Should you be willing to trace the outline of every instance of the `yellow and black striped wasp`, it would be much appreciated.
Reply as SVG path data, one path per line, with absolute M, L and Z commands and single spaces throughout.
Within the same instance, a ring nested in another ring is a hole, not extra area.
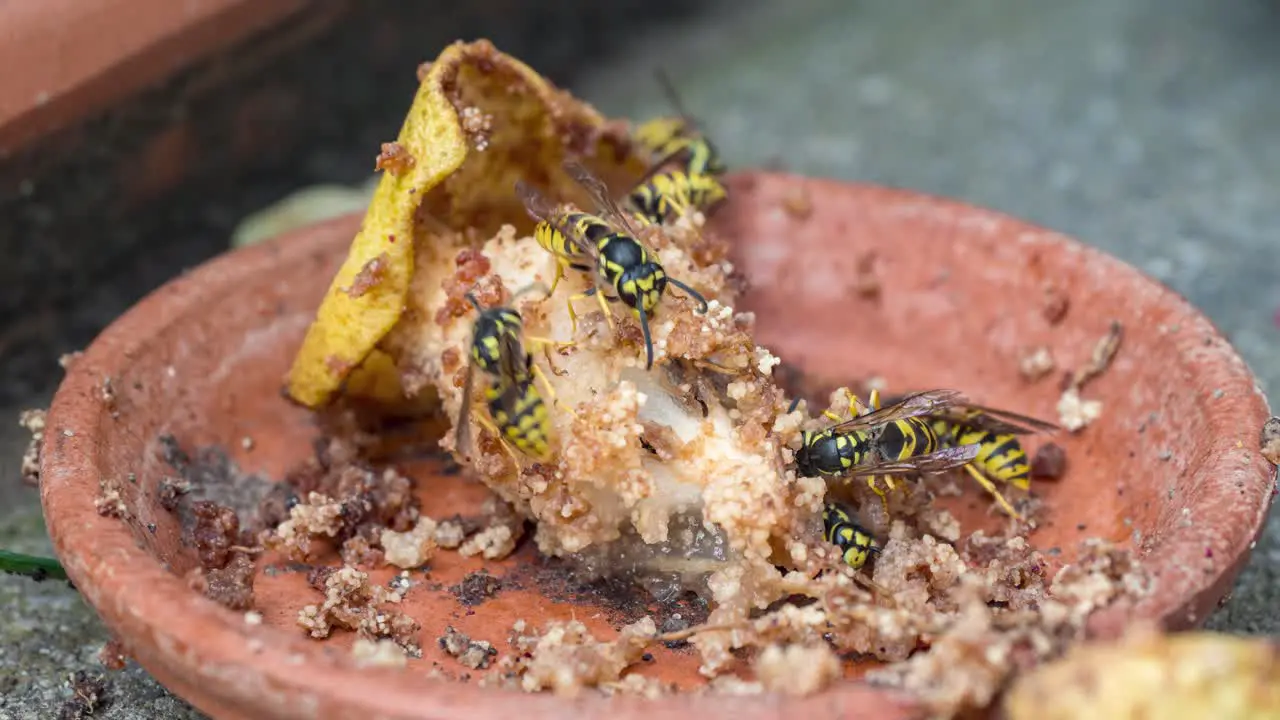
M 640 124 L 632 133 L 633 139 L 650 153 L 652 167 L 661 167 L 669 163 L 679 161 L 683 170 L 692 175 L 718 176 L 727 171 L 718 150 L 700 129 L 697 121 L 686 109 L 668 74 L 660 68 L 654 74 L 668 100 L 677 115 L 673 117 L 659 117 Z
M 697 303 L 699 313 L 705 313 L 709 307 L 705 298 L 691 287 L 667 275 L 654 252 L 646 248 L 636 237 L 638 232 L 632 219 L 623 213 L 612 200 L 605 185 L 580 164 L 570 159 L 564 166 L 567 173 L 589 193 L 604 217 L 580 211 L 567 204 L 554 204 L 533 187 L 522 181 L 517 181 L 516 191 L 529 213 L 538 223 L 534 234 L 540 245 L 557 256 L 557 282 L 565 267 L 591 273 L 594 279 L 593 287 L 569 298 L 569 312 L 576 333 L 577 315 L 573 307 L 574 301 L 595 295 L 609 323 L 613 323 L 607 302 L 616 300 L 633 309 L 639 319 L 646 350 L 646 371 L 653 366 L 653 348 L 648 319 L 654 312 L 668 285 L 678 288 Z M 610 289 L 615 295 L 605 295 Z
M 866 478 L 869 485 L 886 504 L 885 493 L 875 481 L 883 477 L 892 488 L 892 476 L 915 474 L 935 474 L 969 463 L 976 457 L 979 449 L 975 444 L 943 447 L 932 426 L 923 416 L 962 400 L 959 391 L 941 389 L 918 392 L 904 397 L 894 404 L 879 408 L 878 392 L 872 391 L 871 407 L 864 406 L 853 393 L 847 390 L 850 418 L 843 419 L 828 410 L 823 413 L 834 424 L 817 431 L 803 430 L 800 447 L 795 454 L 796 472 L 805 477 L 837 476 Z M 794 411 L 800 401 L 797 397 L 787 412 Z
M 651 159 L 650 169 L 628 195 L 628 203 L 648 222 L 660 224 L 674 215 L 681 216 L 693 208 L 705 211 L 726 197 L 727 192 L 717 178 L 726 170 L 715 147 L 699 129 L 695 120 L 685 109 L 669 77 L 660 68 L 656 73 L 659 82 L 678 116 L 657 118 L 641 124 L 633 133 L 634 140 L 649 152 Z M 679 162 L 679 169 L 663 170 L 670 165 Z
M 880 546 L 870 531 L 863 527 L 855 521 L 852 514 L 841 504 L 827 501 L 823 509 L 824 537 L 826 541 L 835 545 L 841 550 L 842 561 L 855 570 L 861 569 L 872 555 L 880 553 Z
M 1051 433 L 1060 429 L 1056 424 L 1024 415 L 974 404 L 958 403 L 930 412 L 925 417 L 944 446 L 977 445 L 979 454 L 963 468 L 981 487 L 993 497 L 1004 512 L 1014 518 L 1023 517 L 1010 504 L 996 486 L 997 482 L 1008 484 L 1023 490 L 1030 488 L 1030 461 L 1017 436 L 1040 432 Z
M 524 348 L 524 326 L 520 314 L 510 307 L 483 308 L 472 292 L 468 292 L 466 298 L 476 309 L 478 314 L 474 323 L 468 363 L 458 421 L 455 427 L 457 451 L 465 457 L 470 453 L 470 418 L 474 372 L 477 367 L 491 378 L 484 392 L 485 401 L 491 420 L 480 420 L 500 439 L 509 452 L 511 446 L 538 460 L 545 460 L 549 453 L 550 430 L 548 412 L 536 382 L 542 381 L 549 396 L 554 397 L 553 390 Z M 538 338 L 526 338 L 538 342 L 549 342 Z

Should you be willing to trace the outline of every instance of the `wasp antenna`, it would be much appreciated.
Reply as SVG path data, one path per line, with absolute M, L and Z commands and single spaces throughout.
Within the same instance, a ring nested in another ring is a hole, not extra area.
M 667 100 L 680 116 L 688 122 L 694 121 L 687 109 L 683 104 L 682 100 L 670 76 L 663 66 L 657 66 L 654 70 L 655 77 L 661 88 Z
M 802 399 L 801 397 L 797 396 L 790 404 L 787 411 L 787 414 L 794 412 L 797 408 Z
M 647 314 L 643 309 L 639 309 L 639 316 L 643 338 L 646 350 L 646 372 L 652 368 L 654 356 L 653 348 L 647 316 Z
M 673 278 L 668 277 L 668 283 L 676 287 L 693 299 L 699 304 L 699 314 L 705 314 L 709 308 L 709 303 L 701 294 L 689 286 Z
M 478 312 L 483 312 L 483 308 L 479 302 L 473 291 L 468 291 L 465 296 L 465 297 L 474 307 Z

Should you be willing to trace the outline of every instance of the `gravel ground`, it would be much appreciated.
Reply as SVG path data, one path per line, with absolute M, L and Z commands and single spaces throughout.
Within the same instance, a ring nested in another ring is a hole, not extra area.
M 908 0 L 886 3 L 807 0 L 784 4 L 720 2 L 702 16 L 633 37 L 622 54 L 594 65 L 573 87 L 608 113 L 646 115 L 667 110 L 650 73 L 657 63 L 677 72 L 682 93 L 734 165 L 784 164 L 791 170 L 914 188 L 986 205 L 1075 236 L 1115 254 L 1170 285 L 1208 313 L 1244 355 L 1267 388 L 1280 388 L 1277 317 L 1280 295 L 1272 233 L 1280 219 L 1280 84 L 1280 6 L 1259 0 L 1083 0 L 1075 3 L 1017 0 L 975 0 L 954 4 Z M 0 622 L 0 718 L 52 718 L 69 695 L 65 679 L 74 670 L 96 670 L 95 655 L 106 635 L 93 615 L 67 586 L 0 576 L 0 605 L 9 610 Z M 1279 634 L 1280 533 L 1273 521 L 1227 606 L 1209 621 L 1214 629 Z M 22 433 L 6 426 L 0 433 L 0 507 L 14 508 L 0 518 L 0 546 L 40 552 L 48 551 L 33 493 L 13 489 Z M 111 676 L 107 706 L 94 716 L 115 719 L 202 717 L 134 668 Z

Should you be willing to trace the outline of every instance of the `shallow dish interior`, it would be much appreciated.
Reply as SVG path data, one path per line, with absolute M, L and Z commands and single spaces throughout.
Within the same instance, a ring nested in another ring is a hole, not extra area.
M 1246 369 L 1208 323 L 1180 300 L 1126 267 L 1055 235 L 997 215 L 909 193 L 758 173 L 734 178 L 732 200 L 712 223 L 739 240 L 734 260 L 750 281 L 745 308 L 757 313 L 760 342 L 801 373 L 809 390 L 883 377 L 890 392 L 953 386 L 977 402 L 1056 421 L 1061 373 L 1082 365 L 1113 319 L 1124 323 L 1124 342 L 1112 366 L 1083 392 L 1104 402 L 1101 418 L 1079 434 L 1057 436 L 1070 461 L 1062 480 L 1033 486 L 1048 508 L 1029 540 L 1061 562 L 1070 562 L 1081 539 L 1097 537 L 1138 547 L 1152 561 L 1165 593 L 1128 612 L 1186 625 L 1196 623 L 1225 591 L 1270 500 L 1268 469 L 1256 451 L 1257 430 L 1267 410 Z M 422 624 L 424 656 L 404 674 L 350 667 L 345 632 L 323 642 L 307 640 L 295 623 L 299 609 L 320 599 L 296 567 L 260 562 L 255 588 L 261 627 L 204 599 L 159 567 L 180 575 L 196 565 L 193 553 L 182 546 L 180 520 L 157 502 L 159 482 L 175 475 L 160 437 L 171 434 L 204 474 L 199 493 L 226 503 L 255 497 L 310 455 L 319 430 L 312 414 L 281 397 L 282 378 L 360 219 L 349 216 L 218 262 L 159 291 L 110 329 L 78 363 L 53 408 L 46 447 L 45 504 L 55 542 L 82 590 L 151 672 L 221 717 L 289 717 L 300 698 L 324 699 L 338 716 L 364 708 L 388 708 L 384 717 L 440 716 L 441 707 L 472 702 L 477 689 L 435 691 L 435 705 L 419 702 L 433 666 L 456 679 L 468 672 L 435 645 L 447 625 L 504 648 L 512 622 L 578 618 L 596 631 L 649 612 L 664 617 L 697 610 L 679 605 L 660 607 L 633 591 L 605 586 L 582 589 L 526 546 L 500 564 L 440 552 L 425 573 L 417 570 L 403 609 Z M 429 456 L 401 467 L 417 480 L 424 512 L 435 517 L 477 513 L 484 491 Z M 692 650 L 660 648 L 641 672 L 695 685 L 698 659 Z M 999 522 L 979 488 L 969 482 L 955 506 L 967 531 Z M 1048 347 L 1060 370 L 1034 384 L 1021 378 L 1019 359 L 1035 345 Z M 116 481 L 127 511 L 123 522 L 92 512 L 98 477 Z M 483 567 L 500 582 L 496 593 L 473 603 L 462 580 Z M 514 698 L 508 708 L 557 717 L 554 698 Z M 714 712 L 766 713 L 769 704 L 718 698 Z M 1070 303 L 1057 325 L 1045 318 L 1046 287 Z M 863 703 L 877 690 L 841 688 L 822 702 Z M 877 297 L 854 292 L 855 279 L 869 270 L 881 287 Z M 138 610 L 147 595 L 173 613 Z M 307 678 L 284 680 L 291 666 L 307 666 Z M 393 575 L 389 569 L 370 573 L 380 583 Z

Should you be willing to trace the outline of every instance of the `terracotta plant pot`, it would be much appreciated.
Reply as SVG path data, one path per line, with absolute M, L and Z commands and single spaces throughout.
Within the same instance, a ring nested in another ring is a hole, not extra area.
M 749 173 L 733 177 L 732 199 L 712 221 L 737 242 L 735 263 L 749 277 L 748 308 L 757 312 L 760 342 L 822 383 L 882 375 L 892 388 L 957 387 L 979 402 L 1055 419 L 1060 387 L 1053 379 L 1028 384 L 1018 372 L 1020 358 L 1029 346 L 1046 346 L 1063 369 L 1079 367 L 1113 319 L 1126 328 L 1122 346 L 1111 367 L 1086 387 L 1084 396 L 1104 402 L 1100 418 L 1079 433 L 1060 438 L 1071 463 L 1062 481 L 1035 486 L 1047 507 L 1046 523 L 1030 537 L 1036 546 L 1070 548 L 1089 535 L 1138 545 L 1158 581 L 1155 592 L 1134 606 L 1107 609 L 1095 628 L 1112 634 L 1120 621 L 1155 617 L 1174 629 L 1198 624 L 1223 596 L 1247 556 L 1272 500 L 1274 469 L 1258 452 L 1258 432 L 1269 410 L 1248 369 L 1212 325 L 1181 298 L 1125 265 L 1071 240 L 989 211 L 909 192 L 772 174 Z M 43 452 L 42 497 L 51 535 L 71 578 L 138 661 L 173 690 L 216 718 L 615 718 L 914 717 L 921 711 L 909 699 L 853 681 L 806 699 L 685 694 L 654 701 L 518 694 L 428 678 L 432 660 L 458 668 L 433 642 L 450 624 L 505 651 L 512 621 L 579 618 L 598 631 L 608 624 L 602 609 L 539 585 L 529 548 L 488 569 L 505 582 L 497 595 L 469 613 L 447 589 L 482 562 L 445 552 L 433 560 L 426 583 L 409 591 L 402 609 L 423 624 L 424 659 L 403 670 L 357 668 L 346 651 L 350 633 L 317 643 L 295 626 L 298 609 L 319 599 L 299 573 L 258 573 L 255 603 L 265 619 L 257 626 L 189 589 L 180 575 L 196 563 L 181 543 L 179 521 L 157 503 L 157 485 L 170 470 L 160 458 L 158 435 L 171 432 L 186 449 L 224 447 L 243 472 L 277 479 L 311 454 L 313 416 L 280 397 L 280 382 L 361 218 L 355 214 L 222 257 L 156 291 L 104 332 L 71 368 L 51 407 Z M 405 469 L 424 486 L 423 511 L 437 517 L 468 511 L 484 494 L 464 478 L 425 460 Z M 659 648 L 643 672 L 688 682 L 695 678 L 696 657 Z M 121 493 L 124 521 L 99 515 L 95 507 L 100 479 Z M 866 256 L 874 251 L 879 297 L 856 291 Z M 1058 290 L 1047 318 L 1042 309 L 1049 284 Z M 103 379 L 111 378 L 111 400 L 104 402 Z M 384 583 L 390 571 L 373 571 L 370 577 Z
M 9 73 L 0 87 L 0 148 L 11 150 L 99 111 L 134 92 L 161 81 L 200 58 L 257 31 L 283 21 L 312 4 L 304 0 L 264 3 L 247 0 L 218 0 L 193 4 L 171 3 L 164 0 L 118 0 L 88 4 L 74 0 L 51 0 L 39 3 L 4 3 L 0 8 L 0 66 L 24 70 Z

